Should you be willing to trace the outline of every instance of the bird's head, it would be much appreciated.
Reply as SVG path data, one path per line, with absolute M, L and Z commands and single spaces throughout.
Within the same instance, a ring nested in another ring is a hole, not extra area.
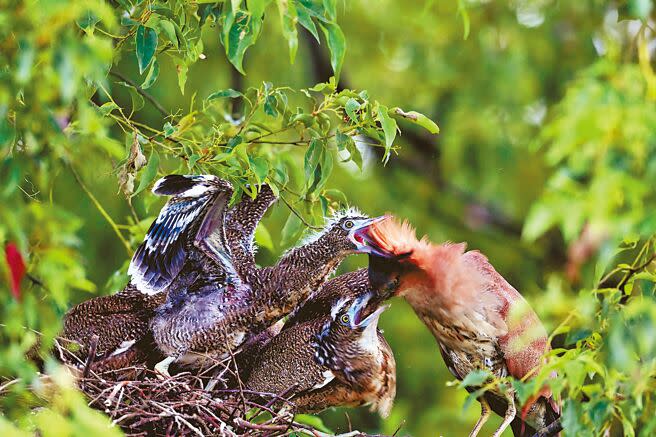
M 321 331 L 316 337 L 314 344 L 316 348 L 315 357 L 318 363 L 327 367 L 331 370 L 342 373 L 345 378 L 355 383 L 359 372 L 358 360 L 364 356 L 377 354 L 380 348 L 377 327 L 380 315 L 387 309 L 389 305 L 379 306 L 380 302 L 371 291 L 354 298 L 344 298 L 335 302 L 331 309 L 330 319 L 325 323 Z
M 476 251 L 465 253 L 466 243 L 451 243 L 433 244 L 425 237 L 418 239 L 413 228 L 407 223 L 392 218 L 374 224 L 368 231 L 369 242 L 376 247 L 378 255 L 371 256 L 368 275 L 372 289 L 379 290 L 379 294 L 385 295 L 384 289 L 389 287 L 390 283 L 395 285 L 395 294 L 406 297 L 415 310 L 426 314 L 434 314 L 446 311 L 456 315 L 475 310 L 487 313 L 498 311 L 500 305 L 498 299 L 487 291 L 491 285 L 489 278 L 489 264 L 484 256 Z M 501 325 L 494 315 L 489 315 L 489 320 L 494 319 L 494 326 Z
M 422 276 L 422 272 L 426 266 L 426 260 L 431 258 L 430 253 L 433 247 L 426 238 L 418 239 L 414 229 L 407 221 L 401 222 L 391 216 L 385 216 L 384 219 L 372 224 L 366 231 L 365 238 L 371 250 L 369 260 L 369 279 L 372 289 L 377 290 L 382 295 L 389 294 L 395 290 L 408 288 L 407 281 L 411 278 L 415 279 Z
M 370 218 L 361 212 L 355 209 L 348 209 L 350 210 L 340 211 L 333 215 L 328 221 L 325 227 L 320 232 L 310 236 L 305 243 L 319 242 L 324 246 L 338 253 L 346 255 L 353 253 L 377 253 L 377 249 L 370 244 L 369 229 L 371 226 L 384 220 L 386 216 Z

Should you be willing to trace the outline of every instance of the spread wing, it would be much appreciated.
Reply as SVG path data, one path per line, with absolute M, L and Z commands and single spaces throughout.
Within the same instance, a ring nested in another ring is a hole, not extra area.
M 262 184 L 255 198 L 252 198 L 246 194 L 243 195 L 241 201 L 227 211 L 225 228 L 233 258 L 236 264 L 246 266 L 254 266 L 255 262 L 255 251 L 253 246 L 255 231 L 257 226 L 266 212 L 277 199 L 269 185 Z
M 225 265 L 226 270 L 230 270 L 231 265 L 223 228 L 223 221 L 229 200 L 232 194 L 232 188 L 229 183 L 211 175 L 168 175 L 158 181 L 153 188 L 153 194 L 171 196 L 146 234 L 144 241 L 139 247 L 132 258 L 128 271 L 132 282 L 142 293 L 153 295 L 167 288 L 182 268 L 191 245 L 197 240 L 211 234 L 216 236 L 217 251 L 222 254 L 218 261 Z

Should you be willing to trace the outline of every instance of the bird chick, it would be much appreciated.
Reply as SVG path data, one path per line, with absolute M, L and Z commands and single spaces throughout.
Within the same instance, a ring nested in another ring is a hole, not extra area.
M 64 325 L 61 337 L 66 341 L 70 341 L 78 345 L 79 349 L 74 353 L 82 359 L 89 354 L 91 345 L 95 340 L 95 361 L 107 360 L 107 364 L 113 361 L 124 364 L 120 357 L 129 350 L 136 347 L 144 350 L 152 349 L 152 338 L 149 334 L 149 323 L 153 316 L 155 308 L 164 303 L 164 295 L 156 296 L 145 295 L 135 289 L 132 284 L 128 284 L 121 292 L 113 295 L 96 297 L 83 302 L 70 309 L 66 314 L 63 321 Z
M 80 357 L 88 354 L 92 338 L 97 337 L 95 368 L 115 368 L 153 354 L 153 340 L 150 331 L 150 324 L 157 308 L 166 302 L 166 293 L 173 282 L 188 283 L 190 278 L 202 277 L 211 282 L 218 283 L 225 281 L 226 275 L 223 265 L 214 260 L 214 254 L 206 240 L 216 226 L 215 219 L 225 211 L 226 221 L 225 226 L 233 256 L 243 262 L 239 266 L 242 270 L 254 265 L 253 237 L 257 224 L 276 198 L 269 186 L 261 185 L 255 198 L 245 195 L 234 207 L 226 208 L 233 191 L 230 184 L 212 175 L 189 176 L 169 175 L 155 182 L 153 194 L 171 196 L 148 231 L 144 240 L 134 255 L 129 268 L 130 282 L 123 290 L 113 295 L 93 298 L 79 304 L 71 309 L 64 318 L 63 338 L 73 341 L 81 346 Z
M 346 256 L 360 251 L 369 252 L 370 248 L 361 244 L 361 234 L 378 219 L 370 219 L 355 211 L 348 211 L 336 215 L 322 231 L 287 253 L 272 267 L 242 269 L 235 265 L 229 245 L 225 243 L 224 217 L 217 217 L 213 220 L 220 225 L 207 234 L 209 243 L 217 261 L 223 264 L 227 277 L 224 282 L 212 281 L 199 274 L 181 276 L 169 289 L 166 303 L 158 308 L 151 325 L 155 342 L 167 358 L 155 367 L 165 376 L 171 363 L 200 367 L 225 358 L 251 337 L 260 333 L 288 314 L 308 297 L 311 291 L 319 287 Z
M 260 354 L 246 384 L 247 389 L 261 393 L 271 393 L 291 398 L 298 412 L 315 413 L 331 407 L 369 405 L 383 417 L 389 416 L 396 392 L 395 361 L 389 346 L 377 328 L 378 319 L 387 306 L 380 307 L 372 298 L 372 292 L 353 297 L 344 297 L 335 301 L 327 314 L 286 327 L 266 345 Z
M 393 277 L 399 281 L 397 295 L 404 297 L 436 338 L 442 355 L 451 373 L 461 380 L 472 371 L 482 369 L 490 371 L 496 377 L 512 376 L 519 379 L 528 377 L 537 372 L 543 363 L 543 357 L 550 349 L 544 327 L 525 299 L 497 272 L 484 255 L 477 251 L 466 251 L 466 244 L 432 244 L 425 238 L 418 240 L 413 229 L 407 222 L 401 223 L 395 220 L 386 220 L 373 225 L 365 238 L 383 258 L 376 258 L 370 266 L 372 288 L 382 281 L 387 282 Z M 546 386 L 524 407 L 523 415 L 517 414 L 516 400 L 511 387 L 497 387 L 488 391 L 480 399 L 482 413 L 470 435 L 476 435 L 489 417 L 489 406 L 505 419 L 493 436 L 498 436 L 511 424 L 515 435 L 532 435 L 534 430 L 548 425 L 559 417 L 559 409 Z

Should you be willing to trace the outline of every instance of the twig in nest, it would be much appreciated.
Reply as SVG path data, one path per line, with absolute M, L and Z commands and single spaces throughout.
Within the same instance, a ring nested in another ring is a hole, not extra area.
M 82 376 L 83 378 L 87 378 L 92 365 L 95 358 L 97 346 L 99 341 L 99 337 L 96 333 L 91 337 L 90 342 L 89 350 Z

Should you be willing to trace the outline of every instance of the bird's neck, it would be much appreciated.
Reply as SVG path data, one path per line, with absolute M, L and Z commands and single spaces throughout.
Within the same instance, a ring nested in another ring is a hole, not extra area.
M 288 314 L 308 297 L 311 292 L 319 288 L 349 253 L 319 240 L 291 250 L 284 255 L 275 266 L 262 269 L 254 289 L 256 298 L 263 300 L 266 307 L 270 309 L 270 317 L 282 317 Z

